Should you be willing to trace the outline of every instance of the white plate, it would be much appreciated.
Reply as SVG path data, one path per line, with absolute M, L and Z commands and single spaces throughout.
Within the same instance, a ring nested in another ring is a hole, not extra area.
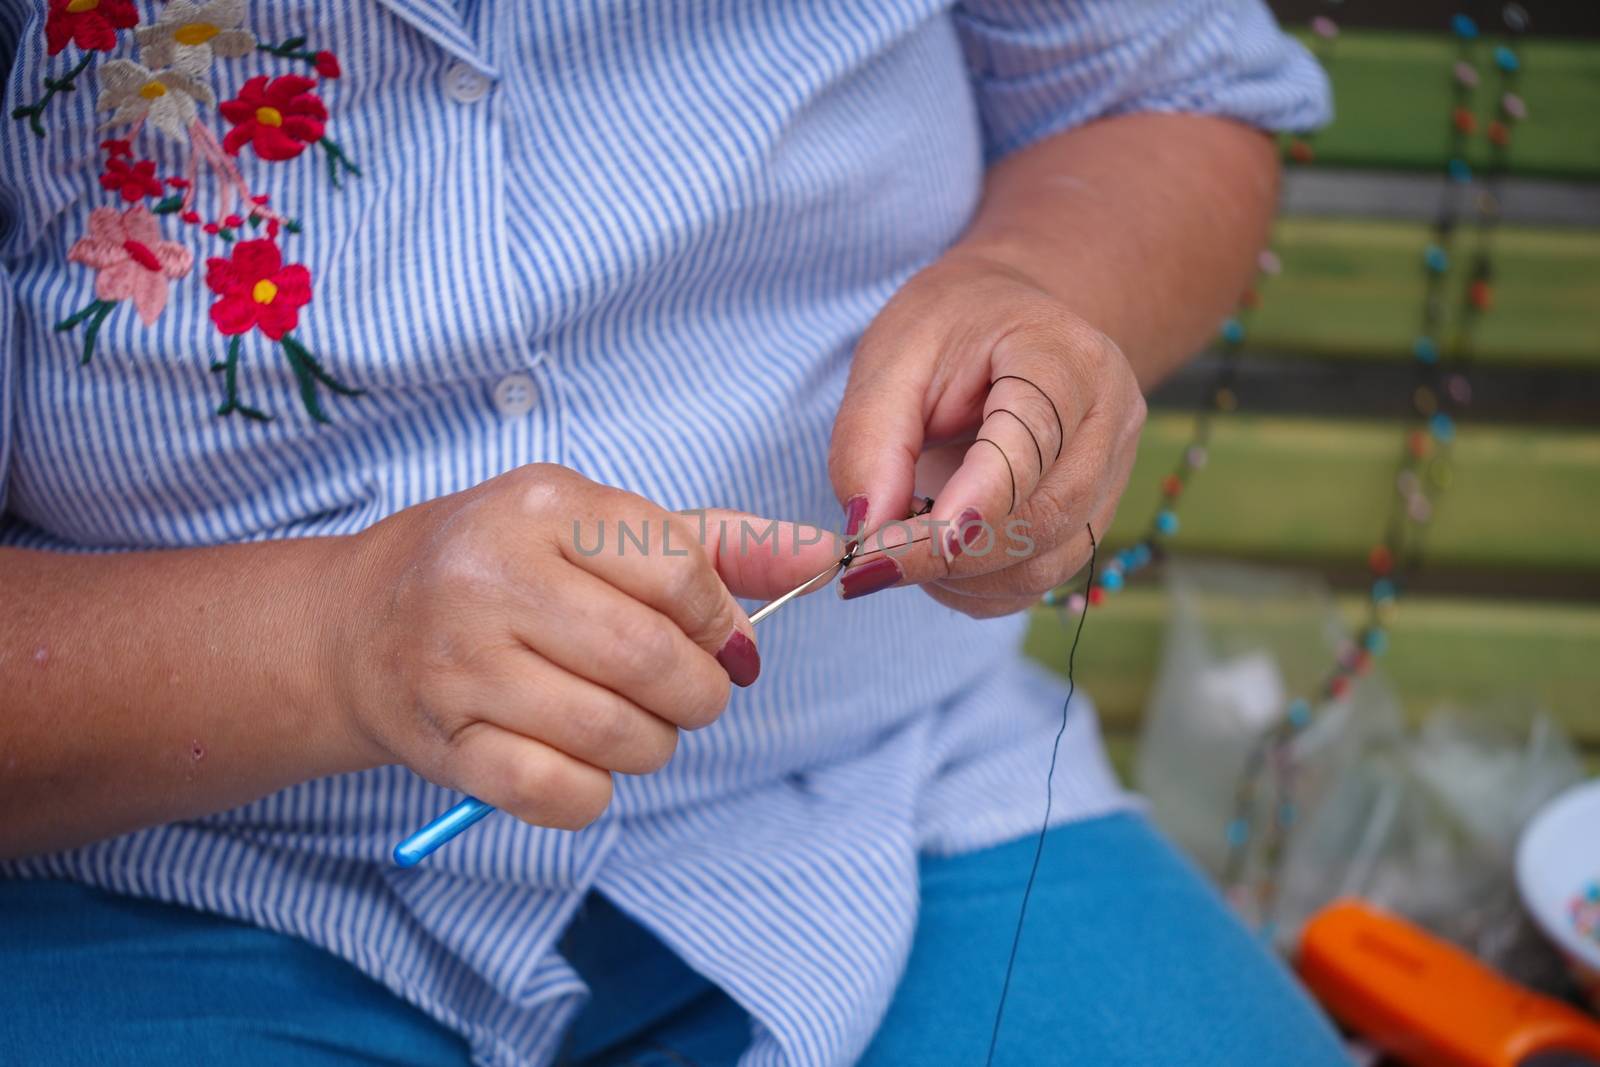
M 1525 829 L 1519 842 L 1516 860 L 1516 878 L 1523 903 L 1545 934 L 1576 964 L 1580 982 L 1588 986 L 1583 970 L 1600 976 L 1600 942 L 1580 934 L 1570 917 L 1571 900 L 1590 884 L 1600 880 L 1600 779 L 1573 787 L 1542 808 Z M 1600 985 L 1591 989 L 1591 998 L 1600 994 Z

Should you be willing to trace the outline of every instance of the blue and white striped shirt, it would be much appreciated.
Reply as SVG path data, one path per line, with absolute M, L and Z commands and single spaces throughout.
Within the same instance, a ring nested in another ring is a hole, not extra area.
M 0 0 L 0 59 L 8 78 L 0 150 L 0 543 L 69 551 L 172 547 L 357 531 L 391 513 L 532 461 L 556 462 L 676 508 L 717 506 L 835 525 L 825 455 L 854 340 L 899 285 L 953 242 L 975 209 L 986 162 L 1095 117 L 1145 109 L 1211 112 L 1272 128 L 1312 127 L 1327 110 L 1323 76 L 1254 0 L 546 0 L 99 0 Z M 553 946 L 583 895 L 598 889 L 748 1008 L 756 1021 L 746 1064 L 844 1064 L 861 1052 L 891 997 L 916 921 L 918 851 L 965 851 L 1035 830 L 1062 688 L 1020 659 L 1021 617 L 979 624 L 906 589 L 855 602 L 809 597 L 762 628 L 763 677 L 656 775 L 618 780 L 614 809 L 581 834 L 533 828 L 499 814 L 416 870 L 390 866 L 393 842 L 456 799 L 399 766 L 304 784 L 238 809 L 3 867 L 10 875 L 53 875 L 223 913 L 307 939 L 350 961 L 467 1037 L 484 1064 L 547 1063 L 586 991 Z M 1092 713 L 1076 705 L 1055 786 L 1062 819 L 1126 804 L 1101 756 Z

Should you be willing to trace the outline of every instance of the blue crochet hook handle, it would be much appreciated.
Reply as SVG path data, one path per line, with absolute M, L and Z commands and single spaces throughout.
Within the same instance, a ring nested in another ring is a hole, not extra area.
M 399 867 L 412 867 L 442 846 L 495 810 L 491 804 L 469 796 L 400 842 L 393 851 L 393 860 Z
M 492 805 L 469 796 L 399 843 L 393 851 L 393 860 L 399 867 L 412 867 L 495 810 Z M 847 566 L 856 553 L 855 545 L 844 557 L 811 579 L 760 608 L 749 617 L 753 626 L 792 599 L 830 583 L 835 576 Z

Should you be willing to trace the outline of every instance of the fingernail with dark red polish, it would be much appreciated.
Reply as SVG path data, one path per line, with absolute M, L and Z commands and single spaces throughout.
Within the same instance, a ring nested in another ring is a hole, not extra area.
M 844 533 L 847 538 L 853 538 L 860 532 L 868 510 L 868 498 L 863 494 L 857 494 L 847 501 L 845 507 L 845 528 Z
M 983 525 L 981 514 L 976 508 L 969 507 L 960 514 L 951 528 L 946 531 L 946 548 L 949 559 L 953 561 L 961 555 L 966 548 L 972 545 L 982 533 Z
M 903 573 L 898 563 L 887 555 L 880 557 L 850 568 L 840 581 L 840 594 L 843 599 L 854 599 L 893 586 L 901 580 Z
M 725 642 L 715 657 L 724 668 L 734 684 L 743 687 L 751 685 L 758 677 L 760 670 L 760 657 L 755 643 L 741 631 L 735 630 Z

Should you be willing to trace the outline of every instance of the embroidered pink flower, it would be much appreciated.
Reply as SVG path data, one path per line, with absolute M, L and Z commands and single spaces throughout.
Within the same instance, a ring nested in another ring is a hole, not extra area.
M 99 180 L 102 187 L 119 194 L 124 201 L 132 203 L 147 197 L 159 196 L 163 190 L 163 184 L 155 175 L 155 161 L 143 160 L 130 164 L 126 158 L 114 156 L 107 161 L 106 168 Z
M 187 276 L 194 262 L 191 251 L 179 243 L 162 240 L 156 218 L 141 204 L 122 212 L 110 207 L 99 207 L 90 214 L 87 234 L 73 245 L 67 258 L 96 270 L 95 296 L 104 301 L 131 300 L 143 324 L 152 325 L 167 305 L 169 281 Z
M 304 265 L 296 264 L 284 265 L 278 248 L 271 239 L 241 241 L 234 248 L 231 258 L 208 259 L 206 285 L 221 298 L 211 308 L 211 319 L 224 335 L 239 335 L 258 327 L 270 340 L 279 341 L 298 325 L 298 310 L 312 299 L 311 274 Z
M 56 55 L 72 43 L 85 50 L 109 51 L 115 47 L 118 30 L 133 28 L 140 19 L 132 0 L 50 0 L 45 27 L 47 50 L 50 55 Z
M 252 78 L 241 87 L 238 96 L 221 104 L 219 111 L 234 127 L 223 140 L 223 149 L 235 156 L 249 143 L 263 160 L 276 161 L 293 159 L 324 137 L 327 114 L 325 106 L 312 90 L 317 85 L 313 79 L 298 75 L 285 75 L 270 80 L 265 75 Z

